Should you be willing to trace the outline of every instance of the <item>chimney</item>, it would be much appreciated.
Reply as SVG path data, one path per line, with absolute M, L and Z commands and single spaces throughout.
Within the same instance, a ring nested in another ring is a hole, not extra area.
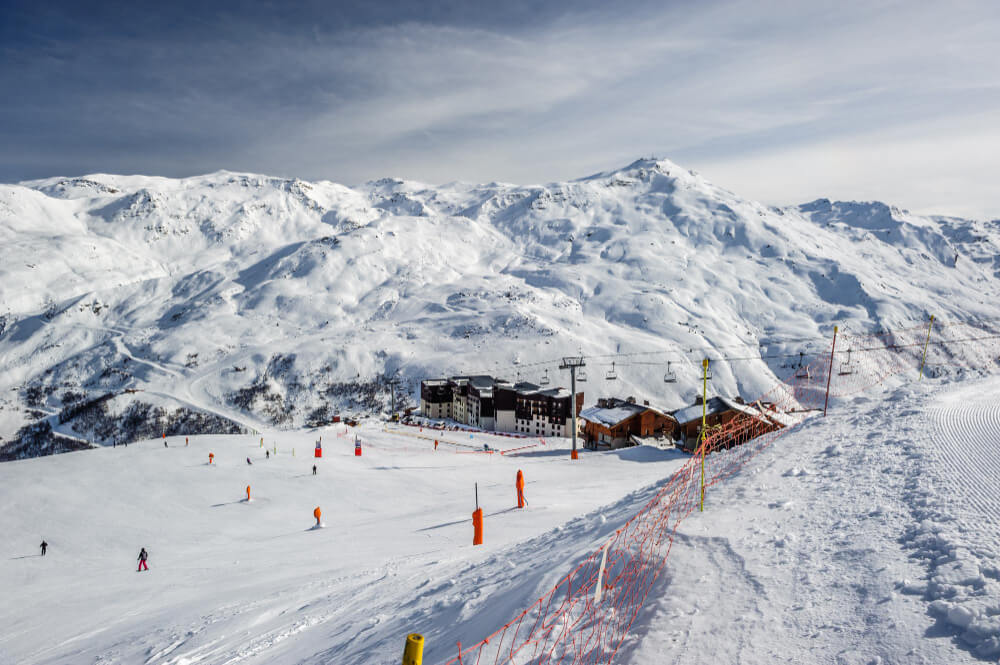
M 704 402 L 703 397 L 700 393 L 695 396 L 695 405 L 700 405 Z
M 648 407 L 650 404 L 648 400 L 644 400 L 643 403 L 643 405 Z
M 636 404 L 636 398 L 633 396 L 629 396 L 626 401 L 627 401 L 628 404 Z

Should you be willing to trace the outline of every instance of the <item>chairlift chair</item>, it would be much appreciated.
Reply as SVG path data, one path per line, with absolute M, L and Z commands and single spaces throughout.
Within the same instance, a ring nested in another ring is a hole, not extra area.
M 607 374 L 605 378 L 610 381 L 618 379 L 615 371 L 615 364 L 616 363 L 612 362 L 612 368 Z
M 674 383 L 677 381 L 676 374 L 671 368 L 671 361 L 668 361 L 667 369 L 664 378 L 664 383 Z
M 576 380 L 579 382 L 585 382 L 587 381 L 587 377 L 586 372 L 582 369 L 580 369 L 576 376 Z
M 849 349 L 847 353 L 847 360 L 841 363 L 838 374 L 842 376 L 847 375 L 853 374 L 854 369 L 851 357 L 852 350 Z
M 545 372 L 539 383 L 544 386 L 549 384 L 548 371 L 549 370 L 545 370 Z
M 803 359 L 804 353 L 800 351 L 800 357 L 798 365 L 795 374 L 795 378 L 810 378 L 809 368 L 803 364 Z

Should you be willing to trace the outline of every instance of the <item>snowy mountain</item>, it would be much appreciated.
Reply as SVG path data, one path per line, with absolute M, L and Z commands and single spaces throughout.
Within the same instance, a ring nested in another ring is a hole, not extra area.
M 390 399 L 381 377 L 398 373 L 412 404 L 419 379 L 468 371 L 537 380 L 546 370 L 558 385 L 557 358 L 581 353 L 589 357 L 588 404 L 601 395 L 636 395 L 673 409 L 688 404 L 700 382 L 700 358 L 713 358 L 712 392 L 756 396 L 787 371 L 788 360 L 759 357 L 821 351 L 836 324 L 855 332 L 915 325 L 934 313 L 939 320 L 970 321 L 995 317 L 1000 284 L 1000 223 L 917 216 L 881 203 L 814 202 L 790 208 L 770 208 L 723 190 L 668 161 L 643 159 L 624 168 L 568 182 L 534 186 L 453 183 L 437 187 L 387 178 L 355 187 L 225 172 L 182 179 L 97 174 L 0 186 L 0 363 L 1 456 L 16 457 L 184 431 L 224 432 L 323 424 L 334 414 L 383 410 Z M 662 382 L 668 361 L 679 377 L 674 385 Z M 619 381 L 604 381 L 614 355 Z

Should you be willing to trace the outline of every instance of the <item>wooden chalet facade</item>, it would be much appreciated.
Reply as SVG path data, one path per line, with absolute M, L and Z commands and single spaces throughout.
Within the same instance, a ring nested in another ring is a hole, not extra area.
M 632 436 L 667 436 L 674 438 L 677 428 L 677 422 L 671 415 L 651 407 L 646 403 L 642 405 L 637 404 L 634 399 L 624 400 L 613 398 L 603 398 L 598 400 L 597 406 L 587 408 L 580 415 L 584 422 L 584 445 L 589 448 L 607 447 L 618 448 L 630 445 Z
M 709 431 L 720 426 L 726 435 L 717 446 L 726 448 L 741 444 L 755 437 L 785 426 L 778 418 L 769 416 L 768 410 L 745 404 L 739 398 L 731 399 L 717 396 L 711 398 L 704 404 L 705 426 Z M 703 404 L 700 396 L 694 405 L 676 411 L 672 414 L 678 424 L 679 432 L 679 444 L 684 450 L 693 451 L 697 446 L 702 427 Z

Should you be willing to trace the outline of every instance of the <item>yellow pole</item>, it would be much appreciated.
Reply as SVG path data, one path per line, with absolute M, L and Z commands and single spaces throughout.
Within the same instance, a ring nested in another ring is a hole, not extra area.
M 422 655 L 424 643 L 424 639 L 422 635 L 415 633 L 407 635 L 402 660 L 402 665 L 422 665 Z
M 704 487 L 705 465 L 705 447 L 706 443 L 705 439 L 707 406 L 707 370 L 709 365 L 709 361 L 706 357 L 702 362 L 703 368 L 703 411 L 701 431 L 699 437 L 701 444 L 701 481 L 700 504 L 700 511 L 704 510 L 704 499 L 705 491 Z
M 931 315 L 929 324 L 928 331 L 924 346 L 918 381 L 923 379 L 922 378 L 926 357 L 926 353 L 930 335 L 934 320 L 934 316 Z

